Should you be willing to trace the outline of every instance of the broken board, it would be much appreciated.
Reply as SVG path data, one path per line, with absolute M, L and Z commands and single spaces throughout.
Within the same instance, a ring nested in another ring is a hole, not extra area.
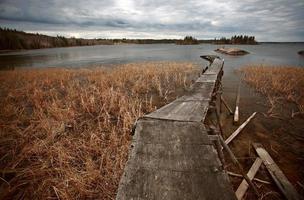
M 262 160 L 268 171 L 276 184 L 280 190 L 288 200 L 299 200 L 300 198 L 299 194 L 297 192 L 293 186 L 278 166 L 271 157 L 268 152 L 264 149 L 262 145 L 258 143 L 253 143 L 253 147 L 254 147 L 258 155 Z

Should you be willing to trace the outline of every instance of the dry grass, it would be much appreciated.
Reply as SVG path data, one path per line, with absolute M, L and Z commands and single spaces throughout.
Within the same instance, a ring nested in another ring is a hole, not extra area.
M 0 71 L 0 128 L 0 199 L 113 199 L 127 158 L 130 139 L 130 131 L 135 120 L 145 113 L 152 111 L 175 98 L 177 94 L 190 86 L 190 77 L 200 71 L 197 67 L 189 63 L 174 63 L 158 62 L 156 63 L 149 63 L 127 64 L 110 69 L 103 68 L 85 69 L 37 69 L 6 71 Z M 181 87 L 183 90 L 176 90 Z
M 298 108 L 298 112 L 304 114 L 304 68 L 299 67 L 279 66 L 268 66 L 254 65 L 243 67 L 240 71 L 244 74 L 243 79 L 252 86 L 258 91 L 267 96 L 271 104 L 275 103 L 276 99 L 284 99 L 288 101 L 292 102 L 296 104 Z

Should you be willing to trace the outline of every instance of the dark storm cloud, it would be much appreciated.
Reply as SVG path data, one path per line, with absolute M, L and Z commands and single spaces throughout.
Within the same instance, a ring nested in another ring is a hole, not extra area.
M 292 0 L 288 1 L 278 0 L 246 0 L 242 1 L 228 0 L 207 0 L 203 1 L 199 0 L 169 0 L 165 1 L 161 0 L 89 0 L 85 1 L 77 0 L 70 1 L 58 0 L 47 0 L 43 1 L 33 0 L 0 0 L 0 25 L 24 30 L 34 32 L 41 32 L 47 34 L 60 34 L 69 36 L 86 37 L 111 37 L 154 38 L 173 37 L 178 38 L 190 34 L 200 38 L 211 38 L 223 36 L 229 37 L 235 34 L 245 34 L 256 35 L 259 41 L 269 41 L 304 41 L 304 17 L 303 13 L 304 7 L 304 0 Z

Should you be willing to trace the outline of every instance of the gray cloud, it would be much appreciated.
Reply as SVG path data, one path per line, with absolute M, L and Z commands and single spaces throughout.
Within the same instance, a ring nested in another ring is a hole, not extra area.
M 304 41 L 304 0 L 245 0 L 241 1 L 231 0 L 190 0 L 186 1 L 182 0 L 105 0 L 88 0 L 84 1 L 80 0 L 67 1 L 61 0 L 0 0 L 0 26 L 20 29 L 32 32 L 40 32 L 46 34 L 72 36 L 88 38 L 105 37 L 109 38 L 113 37 L 144 38 L 181 38 L 186 35 L 190 34 L 200 38 L 211 38 L 224 36 L 229 37 L 236 34 L 244 34 L 255 35 L 259 41 Z

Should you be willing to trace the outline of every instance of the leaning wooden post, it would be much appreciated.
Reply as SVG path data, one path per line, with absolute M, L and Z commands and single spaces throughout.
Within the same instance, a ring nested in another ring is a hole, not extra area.
M 254 112 L 241 126 L 228 137 L 225 141 L 226 144 L 228 144 L 241 132 L 250 121 L 254 118 L 257 113 L 258 112 Z
M 218 135 L 220 139 L 220 141 L 224 149 L 227 151 L 233 162 L 239 169 L 242 175 L 249 185 L 250 186 L 251 186 L 257 196 L 259 197 L 259 193 L 257 189 L 248 176 L 244 171 L 243 168 L 233 153 L 225 142 L 221 135 Z
M 216 104 L 215 104 L 211 107 L 210 105 L 210 108 L 213 108 L 215 112 L 216 120 L 218 124 L 218 127 L 220 131 L 220 133 L 223 137 L 224 132 L 223 131 L 221 122 L 219 113 L 218 112 L 216 106 Z
M 260 167 L 262 163 L 262 160 L 258 157 L 253 164 L 247 174 L 250 180 L 253 180 Z M 243 180 L 239 186 L 236 192 L 235 193 L 238 200 L 242 200 L 249 186 L 245 179 Z
M 233 111 L 232 110 L 229 106 L 225 100 L 223 96 L 221 96 L 221 101 L 227 109 L 228 110 L 230 115 L 233 115 Z
M 241 83 L 239 83 L 237 94 L 236 101 L 234 117 L 234 121 L 233 122 L 234 124 L 238 124 L 239 120 L 239 108 L 240 94 L 240 87 Z
M 219 91 L 220 89 L 219 94 L 219 112 L 222 113 L 222 95 L 223 91 L 221 82 L 219 82 Z
M 219 103 L 219 110 L 221 114 L 222 112 L 222 92 L 220 92 L 219 96 L 220 94 Z

